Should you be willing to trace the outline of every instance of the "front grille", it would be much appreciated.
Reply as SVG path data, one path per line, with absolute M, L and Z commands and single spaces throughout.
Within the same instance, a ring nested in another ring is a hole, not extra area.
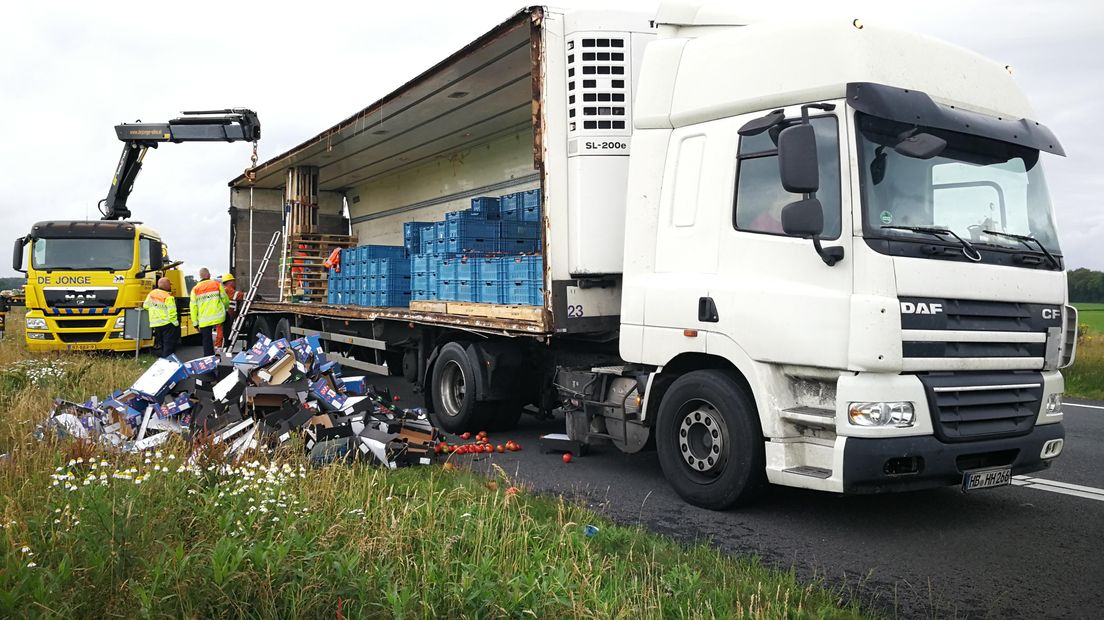
M 910 341 L 905 341 L 903 345 L 902 352 L 904 357 L 931 358 L 940 358 L 944 357 L 957 358 L 1014 357 L 1028 357 L 1043 358 L 1046 352 L 1046 343 L 986 342 L 911 341 Z
M 71 319 L 57 319 L 55 322 L 59 328 L 68 329 L 96 329 L 106 327 L 106 321 L 102 319 L 91 320 Z
M 1042 374 L 1033 372 L 1006 372 L 1002 373 L 930 373 L 919 377 L 925 388 L 932 413 L 934 432 L 940 440 L 951 442 L 1019 436 L 1030 432 L 1039 413 L 1043 394 Z
M 900 297 L 902 330 L 939 330 L 1017 332 L 1046 332 L 1048 328 L 1061 326 L 1061 306 L 1053 304 L 1039 304 L 930 298 Z
M 70 332 L 72 333 L 58 332 L 58 338 L 65 343 L 96 343 L 102 341 L 105 334 L 102 332 Z

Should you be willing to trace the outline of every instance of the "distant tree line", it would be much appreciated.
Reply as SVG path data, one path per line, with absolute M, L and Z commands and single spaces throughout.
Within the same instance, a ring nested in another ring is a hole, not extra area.
M 1096 303 L 1104 303 L 1104 272 L 1096 271 L 1085 268 L 1080 268 L 1068 272 L 1069 297 L 1071 302 Z
M 25 284 L 26 280 L 26 277 L 4 277 L 0 279 L 0 290 L 17 289 Z

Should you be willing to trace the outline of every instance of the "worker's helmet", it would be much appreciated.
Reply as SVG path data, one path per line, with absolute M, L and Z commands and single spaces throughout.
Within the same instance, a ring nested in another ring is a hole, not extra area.
M 227 273 L 222 276 L 221 281 L 223 283 L 236 280 L 235 279 L 233 275 L 234 274 Z

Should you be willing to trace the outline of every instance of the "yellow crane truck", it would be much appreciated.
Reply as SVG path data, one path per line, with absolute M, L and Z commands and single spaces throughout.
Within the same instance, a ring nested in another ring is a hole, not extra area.
M 188 316 L 187 289 L 180 261 L 170 262 L 167 247 L 154 229 L 129 220 L 132 212 L 125 206 L 147 150 L 163 143 L 252 141 L 255 147 L 261 133 L 257 114 L 245 109 L 184 112 L 183 117 L 164 123 L 132 123 L 116 125 L 117 137 L 125 143 L 107 198 L 100 202 L 101 221 L 45 221 L 34 224 L 29 234 L 15 240 L 12 268 L 27 274 L 25 342 L 31 351 L 100 350 L 126 351 L 135 349 L 135 341 L 123 339 L 124 309 L 140 307 L 160 276 L 169 278 L 181 317 L 181 336 L 197 333 Z M 141 342 L 141 346 L 152 346 L 151 340 Z

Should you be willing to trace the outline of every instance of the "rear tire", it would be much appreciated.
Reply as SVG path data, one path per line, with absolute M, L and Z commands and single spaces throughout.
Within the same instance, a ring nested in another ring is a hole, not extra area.
M 712 510 L 721 510 L 748 503 L 760 495 L 766 488 L 764 441 L 755 405 L 745 389 L 724 372 L 716 370 L 703 370 L 689 373 L 677 379 L 666 392 L 660 405 L 655 432 L 659 459 L 666 478 L 678 494 L 688 503 Z
M 272 338 L 274 332 L 268 318 L 264 316 L 257 316 L 252 323 L 252 334 L 243 334 L 243 336 L 251 345 L 256 339 L 256 334 L 260 333 L 269 338 Z
M 282 318 L 277 321 L 273 338 L 274 340 L 285 339 L 289 340 L 293 339 L 291 332 L 290 324 L 287 318 Z
M 485 430 L 495 411 L 495 402 L 480 402 L 476 400 L 476 389 L 475 370 L 462 344 L 453 342 L 443 346 L 434 365 L 431 382 L 431 392 L 439 427 L 451 433 Z

